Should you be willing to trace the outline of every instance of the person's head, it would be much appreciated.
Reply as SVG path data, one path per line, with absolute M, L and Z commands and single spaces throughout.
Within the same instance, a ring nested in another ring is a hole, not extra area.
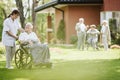
M 108 25 L 108 21 L 107 20 L 103 20 L 102 23 L 102 25 L 107 26 Z
M 81 23 L 84 23 L 84 18 L 79 18 L 79 22 Z
M 25 26 L 25 31 L 27 32 L 31 32 L 33 28 L 33 26 L 29 21 Z
M 13 10 L 12 13 L 7 17 L 10 17 L 11 15 L 12 19 L 17 19 L 19 15 L 20 14 L 18 10 Z
M 92 29 L 92 30 L 96 28 L 96 25 L 92 24 L 91 26 L 90 24 L 90 29 Z

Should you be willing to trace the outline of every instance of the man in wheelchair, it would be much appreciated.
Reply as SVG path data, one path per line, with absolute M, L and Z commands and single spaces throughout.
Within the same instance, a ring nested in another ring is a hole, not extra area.
M 29 48 L 31 56 L 32 54 L 32 58 L 33 60 L 32 61 L 35 66 L 44 66 L 51 67 L 52 65 L 50 61 L 50 55 L 49 48 L 47 44 L 41 44 L 36 34 L 32 31 L 33 27 L 34 26 L 30 23 L 27 23 L 25 26 L 25 32 L 24 32 L 19 35 L 19 39 L 20 43 L 24 46 L 24 45 L 28 47 L 26 48 Z

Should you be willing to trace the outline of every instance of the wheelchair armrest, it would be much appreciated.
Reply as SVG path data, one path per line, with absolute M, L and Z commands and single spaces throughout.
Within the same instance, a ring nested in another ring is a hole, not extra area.
M 29 42 L 23 42 L 25 43 L 20 43 L 20 46 L 25 46 L 29 44 Z

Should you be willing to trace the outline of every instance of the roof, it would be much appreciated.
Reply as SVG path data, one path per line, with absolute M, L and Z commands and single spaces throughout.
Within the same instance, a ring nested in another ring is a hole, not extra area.
M 35 8 L 35 12 L 37 12 L 47 8 L 55 6 L 59 4 L 59 5 L 66 4 L 103 4 L 103 0 L 53 0 L 47 3 L 42 5 Z

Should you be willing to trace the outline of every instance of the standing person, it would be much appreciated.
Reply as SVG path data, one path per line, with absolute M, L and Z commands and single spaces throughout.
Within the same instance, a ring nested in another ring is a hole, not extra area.
M 75 30 L 77 31 L 78 43 L 78 49 L 80 49 L 84 50 L 85 41 L 86 37 L 86 31 L 87 29 L 84 23 L 84 18 L 80 18 L 78 23 L 76 25 Z
M 98 34 L 99 34 L 101 33 L 97 30 L 95 25 L 90 25 L 90 28 L 87 32 L 87 37 L 88 35 L 87 39 L 88 45 L 87 46 L 87 50 L 90 44 L 91 45 L 95 51 L 95 49 L 98 49 L 97 43 L 98 41 Z
M 19 11 L 17 10 L 13 10 L 12 13 L 8 16 L 9 17 L 5 19 L 3 23 L 3 27 L 2 38 L 2 42 L 5 46 L 6 54 L 6 68 L 11 69 L 13 69 L 12 65 L 11 67 L 11 62 L 13 58 L 15 51 L 16 47 L 15 46 L 15 42 L 18 38 L 17 34 L 16 36 L 18 30 L 23 31 L 23 30 L 20 25 L 17 19 L 19 15 Z
M 110 31 L 109 27 L 108 22 L 107 20 L 103 20 L 102 24 L 101 33 L 102 43 L 104 47 L 104 50 L 108 50 L 108 45 L 111 41 Z

